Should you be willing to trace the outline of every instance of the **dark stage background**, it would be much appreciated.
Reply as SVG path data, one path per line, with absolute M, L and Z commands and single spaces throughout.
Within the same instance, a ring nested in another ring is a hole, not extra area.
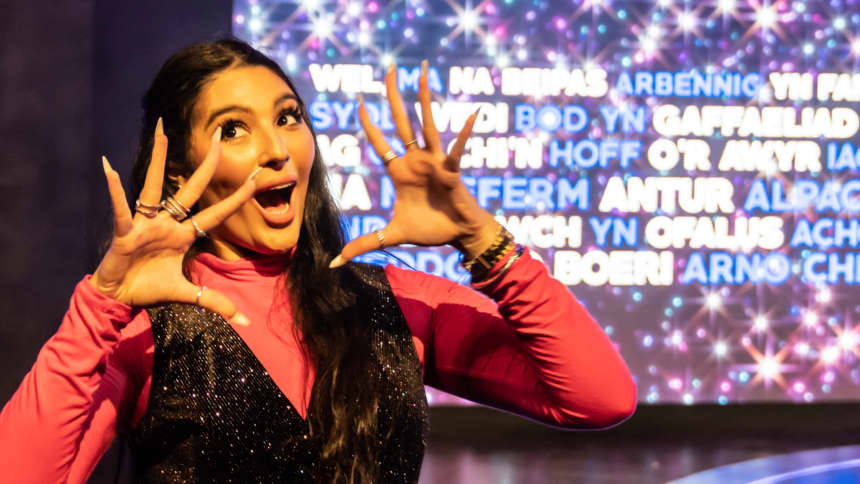
M 108 203 L 98 156 L 106 154 L 124 178 L 130 173 L 139 115 L 139 99 L 161 62 L 180 46 L 231 33 L 231 2 L 227 0 L 150 1 L 146 2 L 70 1 L 37 2 L 6 0 L 0 22 L 2 73 L 0 77 L 0 152 L 3 160 L 0 250 L 3 266 L 0 305 L 0 401 L 6 402 L 32 364 L 42 343 L 57 329 L 75 284 L 95 266 L 108 221 Z M 660 482 L 710 467 L 780 452 L 857 442 L 857 404 L 644 406 L 626 424 L 604 433 L 566 433 L 481 408 L 434 408 L 432 430 L 423 481 L 432 482 Z M 115 449 L 106 456 L 90 482 L 112 482 L 117 457 Z
M 0 400 L 7 401 L 34 360 L 41 345 L 57 329 L 75 284 L 99 262 L 99 246 L 109 230 L 109 204 L 99 159 L 104 153 L 125 180 L 130 173 L 140 115 L 139 99 L 162 62 L 178 48 L 196 41 L 230 34 L 230 0 L 125 2 L 83 1 L 29 2 L 17 0 L 3 3 L 5 14 L 0 17 L 2 72 L 0 79 L 2 130 L 0 152 L 3 156 L 2 187 L 4 206 L 0 220 L 2 251 L 2 298 L 0 304 L 0 362 L 4 371 L 0 381 Z

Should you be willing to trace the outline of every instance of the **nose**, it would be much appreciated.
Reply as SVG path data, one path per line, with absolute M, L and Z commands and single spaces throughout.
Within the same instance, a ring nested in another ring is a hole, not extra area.
M 265 146 L 261 154 L 261 166 L 263 166 L 278 170 L 289 161 L 290 156 L 285 135 L 277 130 L 268 130 L 264 135 L 264 140 Z

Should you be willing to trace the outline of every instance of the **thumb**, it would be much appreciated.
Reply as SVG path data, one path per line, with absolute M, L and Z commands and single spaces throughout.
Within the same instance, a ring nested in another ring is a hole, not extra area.
M 249 326 L 250 322 L 247 317 L 240 313 L 233 302 L 219 291 L 202 286 L 197 286 L 190 284 L 193 294 L 189 302 L 195 303 L 202 307 L 220 315 L 230 323 L 242 326 Z
M 331 261 L 329 267 L 333 269 L 341 266 L 356 257 L 371 251 L 376 250 L 395 245 L 399 245 L 402 241 L 393 238 L 394 231 L 389 229 L 390 226 L 377 231 L 373 232 L 358 237 L 345 245 L 340 254 Z

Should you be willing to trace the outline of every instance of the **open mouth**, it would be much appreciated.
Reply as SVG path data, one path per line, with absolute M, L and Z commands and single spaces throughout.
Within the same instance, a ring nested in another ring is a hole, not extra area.
M 264 210 L 280 211 L 289 208 L 290 197 L 295 186 L 295 182 L 289 183 L 271 188 L 258 193 L 254 197 Z
M 265 218 L 271 222 L 280 224 L 289 222 L 292 218 L 291 203 L 291 196 L 296 185 L 295 181 L 283 184 L 260 191 L 254 195 L 254 200 L 261 210 Z

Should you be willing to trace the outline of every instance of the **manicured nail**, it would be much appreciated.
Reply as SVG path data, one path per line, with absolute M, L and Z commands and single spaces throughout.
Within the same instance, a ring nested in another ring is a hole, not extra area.
M 108 175 L 112 170 L 112 169 L 107 158 L 103 155 L 101 158 L 103 169 L 106 175 Z
M 242 314 L 237 312 L 231 321 L 234 325 L 235 324 L 243 326 L 250 326 L 250 322 L 247 317 Z
M 330 263 L 329 268 L 333 269 L 342 266 L 345 262 L 341 256 L 342 255 L 337 255 Z
M 221 134 L 222 130 L 221 126 L 217 127 L 213 134 L 211 138 L 211 142 L 214 144 L 220 141 Z
M 428 67 L 429 64 L 427 59 L 425 59 L 421 61 L 421 63 L 422 73 L 426 74 Z
M 159 117 L 157 121 L 156 128 L 156 134 L 159 135 L 164 135 L 163 126 L 163 122 L 161 117 Z
M 357 98 L 359 103 L 360 104 L 364 105 L 364 99 L 362 94 L 358 94 Z
M 391 61 L 389 64 L 388 68 L 387 73 L 390 73 L 394 71 L 395 65 L 394 61 Z
M 259 166 L 249 175 L 248 180 L 255 180 L 256 178 L 263 168 L 264 167 Z

